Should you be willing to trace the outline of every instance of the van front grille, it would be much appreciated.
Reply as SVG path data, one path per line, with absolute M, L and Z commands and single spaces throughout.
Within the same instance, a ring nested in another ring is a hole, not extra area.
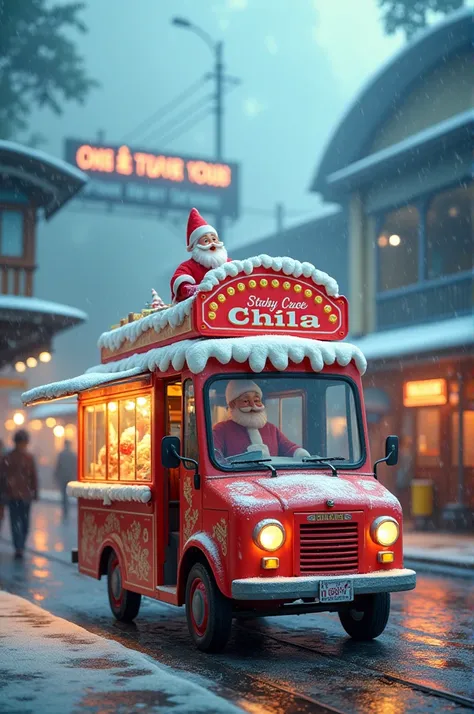
M 334 522 L 300 523 L 299 530 L 299 559 L 301 575 L 314 574 L 340 574 L 358 572 L 358 565 L 359 539 L 358 522 L 348 522 L 336 521 Z

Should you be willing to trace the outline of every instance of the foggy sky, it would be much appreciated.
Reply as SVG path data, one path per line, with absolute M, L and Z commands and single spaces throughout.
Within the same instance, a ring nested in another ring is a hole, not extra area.
M 101 82 L 84 107 L 68 104 L 60 118 L 39 110 L 31 118 L 31 128 L 44 134 L 49 142 L 42 149 L 61 157 L 65 136 L 94 140 L 99 129 L 105 130 L 106 140 L 116 144 L 140 122 L 212 68 L 211 52 L 197 36 L 169 25 L 172 15 L 183 15 L 225 42 L 224 60 L 227 72 L 242 79 L 242 85 L 225 97 L 225 158 L 242 163 L 241 219 L 226 230 L 227 250 L 270 233 L 275 226 L 272 214 L 276 201 L 283 201 L 293 223 L 305 220 L 327 209 L 316 195 L 308 193 L 308 186 L 323 149 L 344 110 L 366 80 L 403 43 L 402 37 L 384 38 L 375 0 L 196 0 L 90 0 L 84 18 L 90 33 L 77 39 L 91 75 Z M 75 375 L 99 361 L 96 344 L 99 334 L 130 312 L 142 310 L 153 286 L 167 302 L 169 298 L 169 279 L 176 264 L 188 257 L 185 251 L 186 214 L 179 229 L 154 219 L 111 213 L 88 212 L 77 199 L 49 222 L 40 224 L 35 296 L 81 308 L 90 315 L 88 323 L 56 339 L 53 362 L 28 373 L 32 385 Z M 128 141 L 155 151 L 168 150 L 213 158 L 213 121 L 211 117 L 169 145 L 161 143 L 159 126 L 147 142 L 140 133 Z M 319 249 L 317 256 L 307 256 L 324 270 L 324 253 Z M 268 210 L 268 215 L 256 215 L 248 209 Z M 202 91 L 203 98 L 212 90 L 211 85 Z

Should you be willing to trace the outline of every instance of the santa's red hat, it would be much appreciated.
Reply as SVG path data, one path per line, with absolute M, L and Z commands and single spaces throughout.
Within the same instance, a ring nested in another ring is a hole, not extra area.
M 199 238 L 208 233 L 211 233 L 217 236 L 217 231 L 203 219 L 196 208 L 192 208 L 189 215 L 187 227 L 187 250 L 191 252 Z

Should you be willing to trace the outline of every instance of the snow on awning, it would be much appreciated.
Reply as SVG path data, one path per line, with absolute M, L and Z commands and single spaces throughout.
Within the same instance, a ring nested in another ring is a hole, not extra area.
M 22 395 L 22 400 L 26 405 L 74 395 L 107 383 L 154 371 L 166 372 L 171 368 L 177 372 L 186 367 L 194 374 L 202 372 L 210 359 L 214 359 L 224 366 L 233 360 L 241 364 L 248 362 L 250 370 L 256 373 L 262 372 L 268 363 L 281 372 L 287 369 L 289 363 L 300 364 L 307 358 L 314 372 L 321 372 L 325 365 L 338 364 L 345 367 L 353 360 L 360 373 L 364 374 L 366 367 L 366 360 L 359 348 L 345 342 L 326 342 L 297 337 L 264 335 L 255 337 L 202 339 L 185 340 L 109 363 L 98 365 L 79 377 L 32 389 Z
M 474 318 L 473 315 L 454 319 L 373 333 L 353 341 L 362 351 L 368 360 L 387 359 L 430 352 L 469 346 L 474 345 Z
M 92 389 L 107 383 L 123 380 L 138 375 L 142 370 L 135 368 L 120 372 L 110 373 L 103 373 L 89 372 L 70 379 L 64 380 L 34 388 L 22 394 L 22 401 L 27 406 L 44 402 L 48 402 L 73 396 Z

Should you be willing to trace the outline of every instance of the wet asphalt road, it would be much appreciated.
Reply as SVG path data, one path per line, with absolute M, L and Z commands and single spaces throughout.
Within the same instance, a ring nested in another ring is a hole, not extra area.
M 177 669 L 253 714 L 284 714 L 338 711 L 357 714 L 401 714 L 415 712 L 473 712 L 473 658 L 472 614 L 474 603 L 474 587 L 471 579 L 419 574 L 416 591 L 392 595 L 392 617 L 385 632 L 375 643 L 356 643 L 347 638 L 336 615 L 323 614 L 261 619 L 236 623 L 232 640 L 224 653 L 216 656 L 198 653 L 190 643 L 183 610 L 144 598 L 137 622 L 126 626 L 115 621 L 109 611 L 105 584 L 78 574 L 77 567 L 70 563 L 70 549 L 76 545 L 74 508 L 67 524 L 62 526 L 59 507 L 47 504 L 35 506 L 29 551 L 24 563 L 13 561 L 9 544 L 0 540 L 0 587 L 24 597 L 52 612 L 103 636 L 117 640 L 126 646 L 146 653 L 161 662 Z M 3 524 L 2 536 L 8 536 L 7 522 Z

